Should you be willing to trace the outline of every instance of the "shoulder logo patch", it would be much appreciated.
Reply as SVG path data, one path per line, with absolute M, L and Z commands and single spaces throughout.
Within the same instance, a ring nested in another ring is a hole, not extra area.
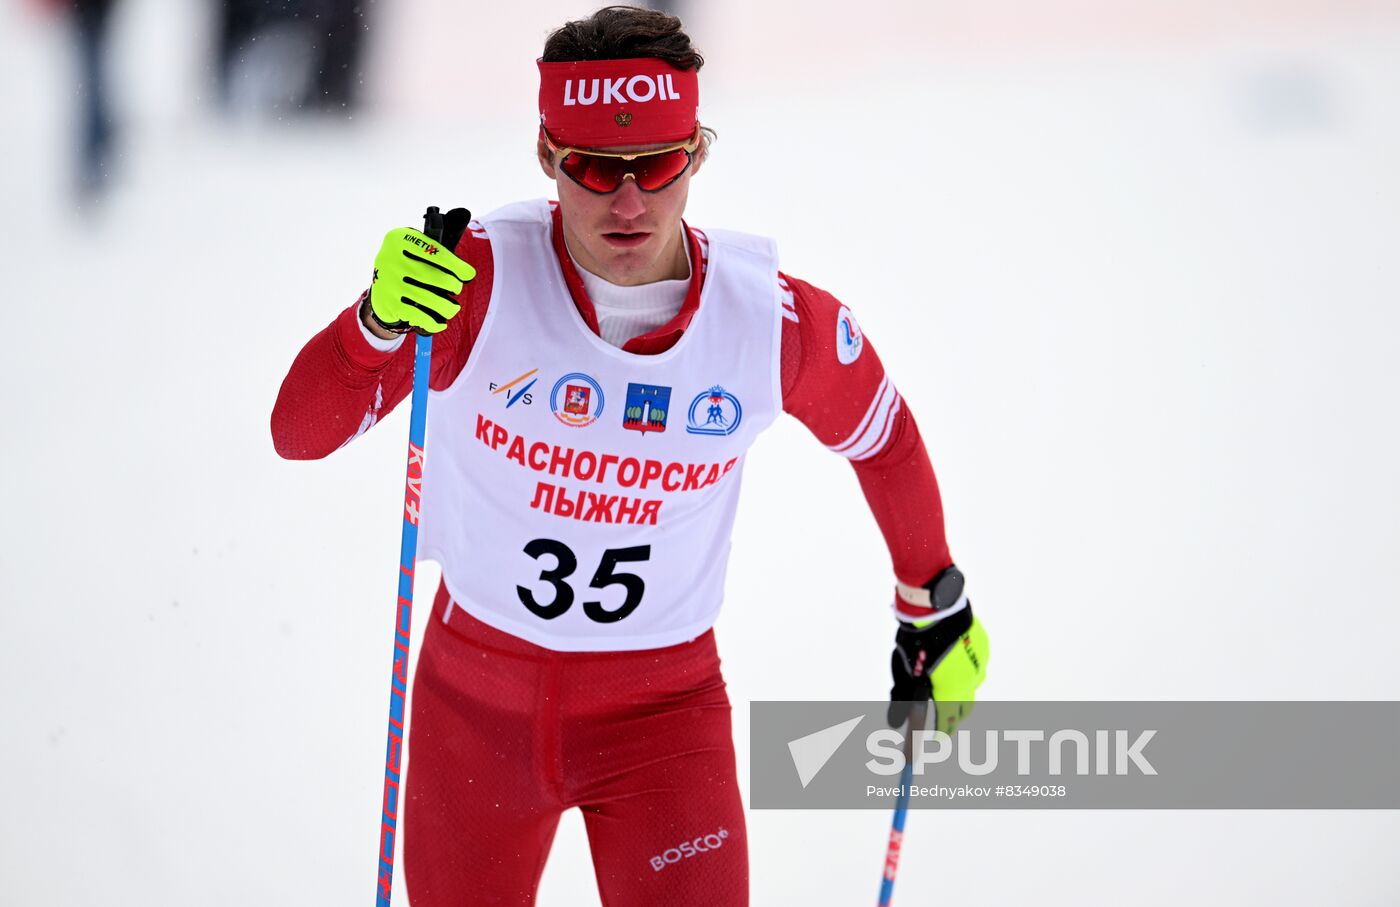
M 839 311 L 836 325 L 837 335 L 837 355 L 839 362 L 843 365 L 849 365 L 855 362 L 863 352 L 864 340 L 859 327 L 849 309 L 843 306 Z

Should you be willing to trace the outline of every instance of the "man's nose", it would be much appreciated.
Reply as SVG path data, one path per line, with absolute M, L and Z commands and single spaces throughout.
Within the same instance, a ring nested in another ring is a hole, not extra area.
M 643 192 L 637 185 L 634 178 L 625 178 L 621 186 L 615 191 L 610 211 L 613 216 L 627 220 L 634 220 L 641 217 L 647 211 L 647 203 Z

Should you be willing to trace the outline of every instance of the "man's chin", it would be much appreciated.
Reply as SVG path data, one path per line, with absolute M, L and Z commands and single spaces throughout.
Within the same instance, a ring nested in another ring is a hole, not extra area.
M 609 282 L 621 286 L 629 286 L 649 282 L 646 278 L 647 268 L 647 262 L 624 259 L 625 260 L 605 262 L 606 274 L 599 275 Z
M 594 257 L 604 273 L 597 275 L 612 283 L 622 285 L 639 282 L 655 263 L 656 256 L 646 246 L 630 249 L 605 248 L 604 253 Z

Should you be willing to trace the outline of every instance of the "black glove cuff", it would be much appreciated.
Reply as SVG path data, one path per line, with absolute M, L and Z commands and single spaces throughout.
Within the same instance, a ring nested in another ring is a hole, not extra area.
M 372 289 L 367 289 L 361 298 L 359 314 L 362 320 L 366 314 L 378 326 L 383 330 L 396 334 L 408 333 L 410 328 L 407 322 L 400 322 L 393 324 L 389 324 L 380 319 L 374 310 L 371 300 Z
M 924 649 L 944 650 L 971 628 L 973 617 L 971 601 L 954 612 L 923 627 L 901 621 L 896 637 L 897 644 L 904 648 L 906 641 Z

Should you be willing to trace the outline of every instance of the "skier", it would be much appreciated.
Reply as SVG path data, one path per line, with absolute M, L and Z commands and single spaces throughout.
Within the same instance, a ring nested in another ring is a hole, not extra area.
M 577 805 L 584 816 L 602 902 L 611 905 L 747 905 L 747 847 L 727 702 L 713 635 L 745 449 L 784 410 L 851 463 L 890 550 L 896 581 L 891 722 L 902 723 L 910 702 L 934 699 L 939 726 L 952 728 L 984 676 L 988 647 L 946 545 L 939 491 L 916 424 L 849 310 L 828 292 L 779 271 L 772 240 L 691 226 L 682 219 L 691 182 L 701 171 L 713 135 L 697 122 L 699 54 L 675 17 L 639 8 L 609 7 L 552 33 L 541 57 L 537 157 L 559 200 L 516 203 L 469 223 L 455 211 L 440 245 L 410 227 L 389 231 L 376 258 L 372 286 L 302 349 L 283 384 L 272 418 L 273 441 L 282 457 L 323 458 L 382 419 L 410 390 L 413 351 L 402 335 L 415 328 L 435 335 L 420 527 L 423 553 L 444 570 L 413 683 L 404 832 L 405 876 L 413 905 L 531 904 L 561 811 Z

